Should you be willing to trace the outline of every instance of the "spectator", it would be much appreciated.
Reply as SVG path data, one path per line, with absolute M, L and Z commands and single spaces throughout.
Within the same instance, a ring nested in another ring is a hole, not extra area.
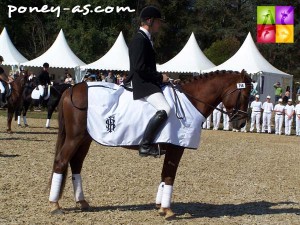
M 66 76 L 65 80 L 64 81 L 65 84 L 73 84 L 73 80 L 71 74 L 67 73 Z
M 228 114 L 224 113 L 223 114 L 223 129 L 224 131 L 228 131 L 229 129 L 229 118 Z M 223 105 L 223 111 L 225 111 L 226 113 L 226 109 Z
M 223 107 L 222 101 L 216 108 L 216 109 L 213 110 L 213 130 L 218 130 L 219 128 L 220 121 L 222 113 L 220 113 L 222 112 L 218 110 L 221 110 Z
M 272 132 L 271 131 L 271 119 L 273 108 L 273 103 L 270 102 L 271 98 L 270 96 L 267 96 L 266 101 L 263 105 L 262 107 L 263 111 L 263 119 L 262 132 L 266 132 L 266 129 L 269 134 Z
M 112 72 L 110 71 L 105 79 L 105 82 L 111 83 L 115 83 L 116 85 L 116 79 Z
M 275 116 L 275 135 L 281 135 L 282 133 L 282 127 L 283 123 L 284 111 L 285 106 L 282 103 L 283 101 L 281 97 L 278 101 L 278 105 L 277 103 L 274 108 Z
M 283 98 L 283 104 L 286 105 L 287 104 L 289 99 L 290 99 L 290 91 L 287 90 L 285 93 L 285 96 Z
M 293 111 L 295 111 L 296 119 L 296 136 L 300 136 L 300 99 L 298 98 L 297 102 L 299 103 L 295 106 L 295 110 Z
M 280 97 L 281 99 L 282 96 L 282 92 L 283 92 L 282 88 L 280 84 L 280 82 L 276 82 L 278 83 L 274 84 L 275 92 L 275 103 L 277 103 Z
M 204 129 L 208 129 L 209 130 L 211 126 L 211 115 L 209 115 L 204 123 L 203 122 L 202 128 Z
M 285 135 L 291 135 L 291 129 L 293 120 L 294 110 L 294 105 L 292 105 L 292 99 L 288 99 L 288 103 L 285 107 Z
M 255 97 L 255 101 L 252 102 L 250 108 L 251 106 L 252 111 L 251 118 L 251 123 L 250 132 L 253 132 L 254 128 L 254 123 L 256 123 L 256 129 L 257 133 L 260 133 L 260 122 L 262 106 L 262 102 L 260 101 L 259 100 L 259 95 L 256 95 Z

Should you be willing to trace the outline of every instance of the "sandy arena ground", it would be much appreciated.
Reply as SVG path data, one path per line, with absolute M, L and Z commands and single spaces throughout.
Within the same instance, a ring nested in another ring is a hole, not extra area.
M 177 175 L 177 179 L 174 187 L 173 204 L 173 210 L 177 215 L 177 219 L 172 221 L 165 221 L 163 217 L 159 216 L 154 206 L 156 190 L 159 183 L 163 157 L 159 159 L 149 158 L 140 158 L 137 152 L 120 148 L 107 148 L 92 142 L 90 151 L 86 159 L 82 173 L 85 195 L 91 206 L 90 212 L 81 212 L 75 208 L 71 183 L 70 172 L 63 198 L 60 202 L 65 210 L 65 214 L 60 216 L 53 216 L 49 214 L 47 186 L 52 167 L 57 128 L 57 121 L 52 122 L 53 128 L 49 130 L 44 129 L 45 120 L 28 118 L 29 128 L 17 127 L 15 121 L 13 126 L 14 134 L 6 134 L 6 117 L 0 117 L 0 224 L 76 224 L 80 225 L 101 224 L 132 224 L 136 225 L 145 224 L 210 224 L 280 224 L 284 225 L 293 224 L 300 224 L 300 160 L 299 137 L 249 133 L 238 133 L 219 131 L 203 131 L 201 145 L 198 150 L 187 150 L 182 159 Z

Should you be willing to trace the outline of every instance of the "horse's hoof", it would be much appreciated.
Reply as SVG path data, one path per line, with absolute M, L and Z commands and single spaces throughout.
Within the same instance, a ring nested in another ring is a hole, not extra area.
M 25 124 L 25 127 L 29 127 L 29 125 L 27 124 Z
M 7 133 L 10 134 L 14 133 L 12 131 L 12 130 L 7 129 Z
M 161 208 L 161 204 L 157 204 L 155 205 L 156 209 L 160 209 Z
M 160 208 L 158 211 L 158 212 L 160 216 L 164 216 L 165 220 L 172 220 L 176 218 L 176 215 L 175 214 L 171 209 L 167 208 Z
M 62 215 L 65 213 L 60 209 L 56 209 L 51 211 L 51 215 Z
M 46 126 L 46 129 L 50 129 L 49 125 L 47 128 Z
M 81 209 L 83 211 L 87 210 L 91 207 L 90 206 L 86 200 L 82 200 L 77 202 L 76 203 L 77 207 Z
M 21 127 L 21 124 L 18 124 L 18 127 Z

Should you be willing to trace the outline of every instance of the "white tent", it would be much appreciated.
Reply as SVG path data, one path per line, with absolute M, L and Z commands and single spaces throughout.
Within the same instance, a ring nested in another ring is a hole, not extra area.
M 124 39 L 122 32 L 120 32 L 120 33 L 114 44 L 108 52 L 102 57 L 96 61 L 90 64 L 84 66 L 80 66 L 81 70 L 91 69 L 104 70 L 114 70 L 129 71 L 129 59 L 128 48 Z
M 6 28 L 4 27 L 3 31 L 1 32 L 0 39 L 0 55 L 3 56 L 4 60 L 3 65 L 11 66 L 16 65 L 20 65 L 18 64 L 23 63 L 29 61 L 16 49 L 8 35 Z
M 80 60 L 73 52 L 68 45 L 63 32 L 61 29 L 55 41 L 52 45 L 45 53 L 38 57 L 30 61 L 20 64 L 22 65 L 30 67 L 40 67 L 44 64 L 42 63 L 48 62 L 50 65 L 50 67 L 61 68 L 76 68 L 76 67 L 85 65 L 85 63 Z
M 188 41 L 182 50 L 173 58 L 167 62 L 161 65 L 157 65 L 157 70 L 161 72 L 165 72 L 186 73 L 200 73 L 202 70 L 214 67 L 215 65 L 204 55 L 199 46 L 195 38 L 194 33 L 192 33 Z
M 258 91 L 261 96 L 262 101 L 268 95 L 270 95 L 274 102 L 274 89 L 273 84 L 280 80 L 284 89 L 289 85 L 292 89 L 292 84 L 293 76 L 279 70 L 269 63 L 261 54 L 257 48 L 254 42 L 250 33 L 249 33 L 243 44 L 237 52 L 229 59 L 220 65 L 203 71 L 201 72 L 209 72 L 219 70 L 227 70 L 240 71 L 244 69 L 251 75 L 252 79 L 258 82 Z
M 21 63 L 21 65 L 23 65 L 27 67 L 42 67 L 43 63 L 47 62 L 48 64 L 49 62 L 51 72 L 55 72 L 58 76 L 60 73 L 60 76 L 55 77 L 56 82 L 58 80 L 63 81 L 64 77 L 64 73 L 60 71 L 62 70 L 60 69 L 74 69 L 75 71 L 75 79 L 78 83 L 78 81 L 77 77 L 80 72 L 79 66 L 87 65 L 79 59 L 73 52 L 70 48 L 65 38 L 64 34 L 62 30 L 61 29 L 55 41 L 52 45 L 45 53 L 38 57 L 32 60 L 25 63 Z M 54 68 L 61 68 L 59 69 L 52 69 Z

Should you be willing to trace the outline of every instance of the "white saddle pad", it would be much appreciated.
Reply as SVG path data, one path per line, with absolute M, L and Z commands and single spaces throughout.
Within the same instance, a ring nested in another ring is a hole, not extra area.
M 122 146 L 139 145 L 142 139 L 146 127 L 149 121 L 157 111 L 147 102 L 140 100 L 133 100 L 132 92 L 126 90 L 122 87 L 111 83 L 99 82 L 87 82 L 88 86 L 88 106 L 87 129 L 92 138 L 97 142 L 103 145 L 114 146 Z M 188 148 L 197 149 L 200 142 L 200 136 L 203 122 L 205 121 L 205 117 L 192 105 L 185 95 L 176 90 L 176 92 L 179 97 L 184 113 L 179 108 L 176 113 L 175 106 L 175 99 L 173 91 L 171 87 L 167 86 L 163 88 L 163 92 L 168 102 L 172 109 L 169 118 L 161 132 L 157 136 L 155 143 L 169 143 Z M 175 114 L 185 117 L 179 120 Z
M 42 96 L 44 92 L 44 90 L 40 90 L 41 87 L 38 88 L 38 87 L 34 89 L 31 94 L 31 98 L 37 100 L 41 97 L 39 96 Z M 46 100 L 50 97 L 50 93 L 51 87 L 52 86 L 48 85 L 48 92 L 47 96 L 44 97 L 44 100 Z

